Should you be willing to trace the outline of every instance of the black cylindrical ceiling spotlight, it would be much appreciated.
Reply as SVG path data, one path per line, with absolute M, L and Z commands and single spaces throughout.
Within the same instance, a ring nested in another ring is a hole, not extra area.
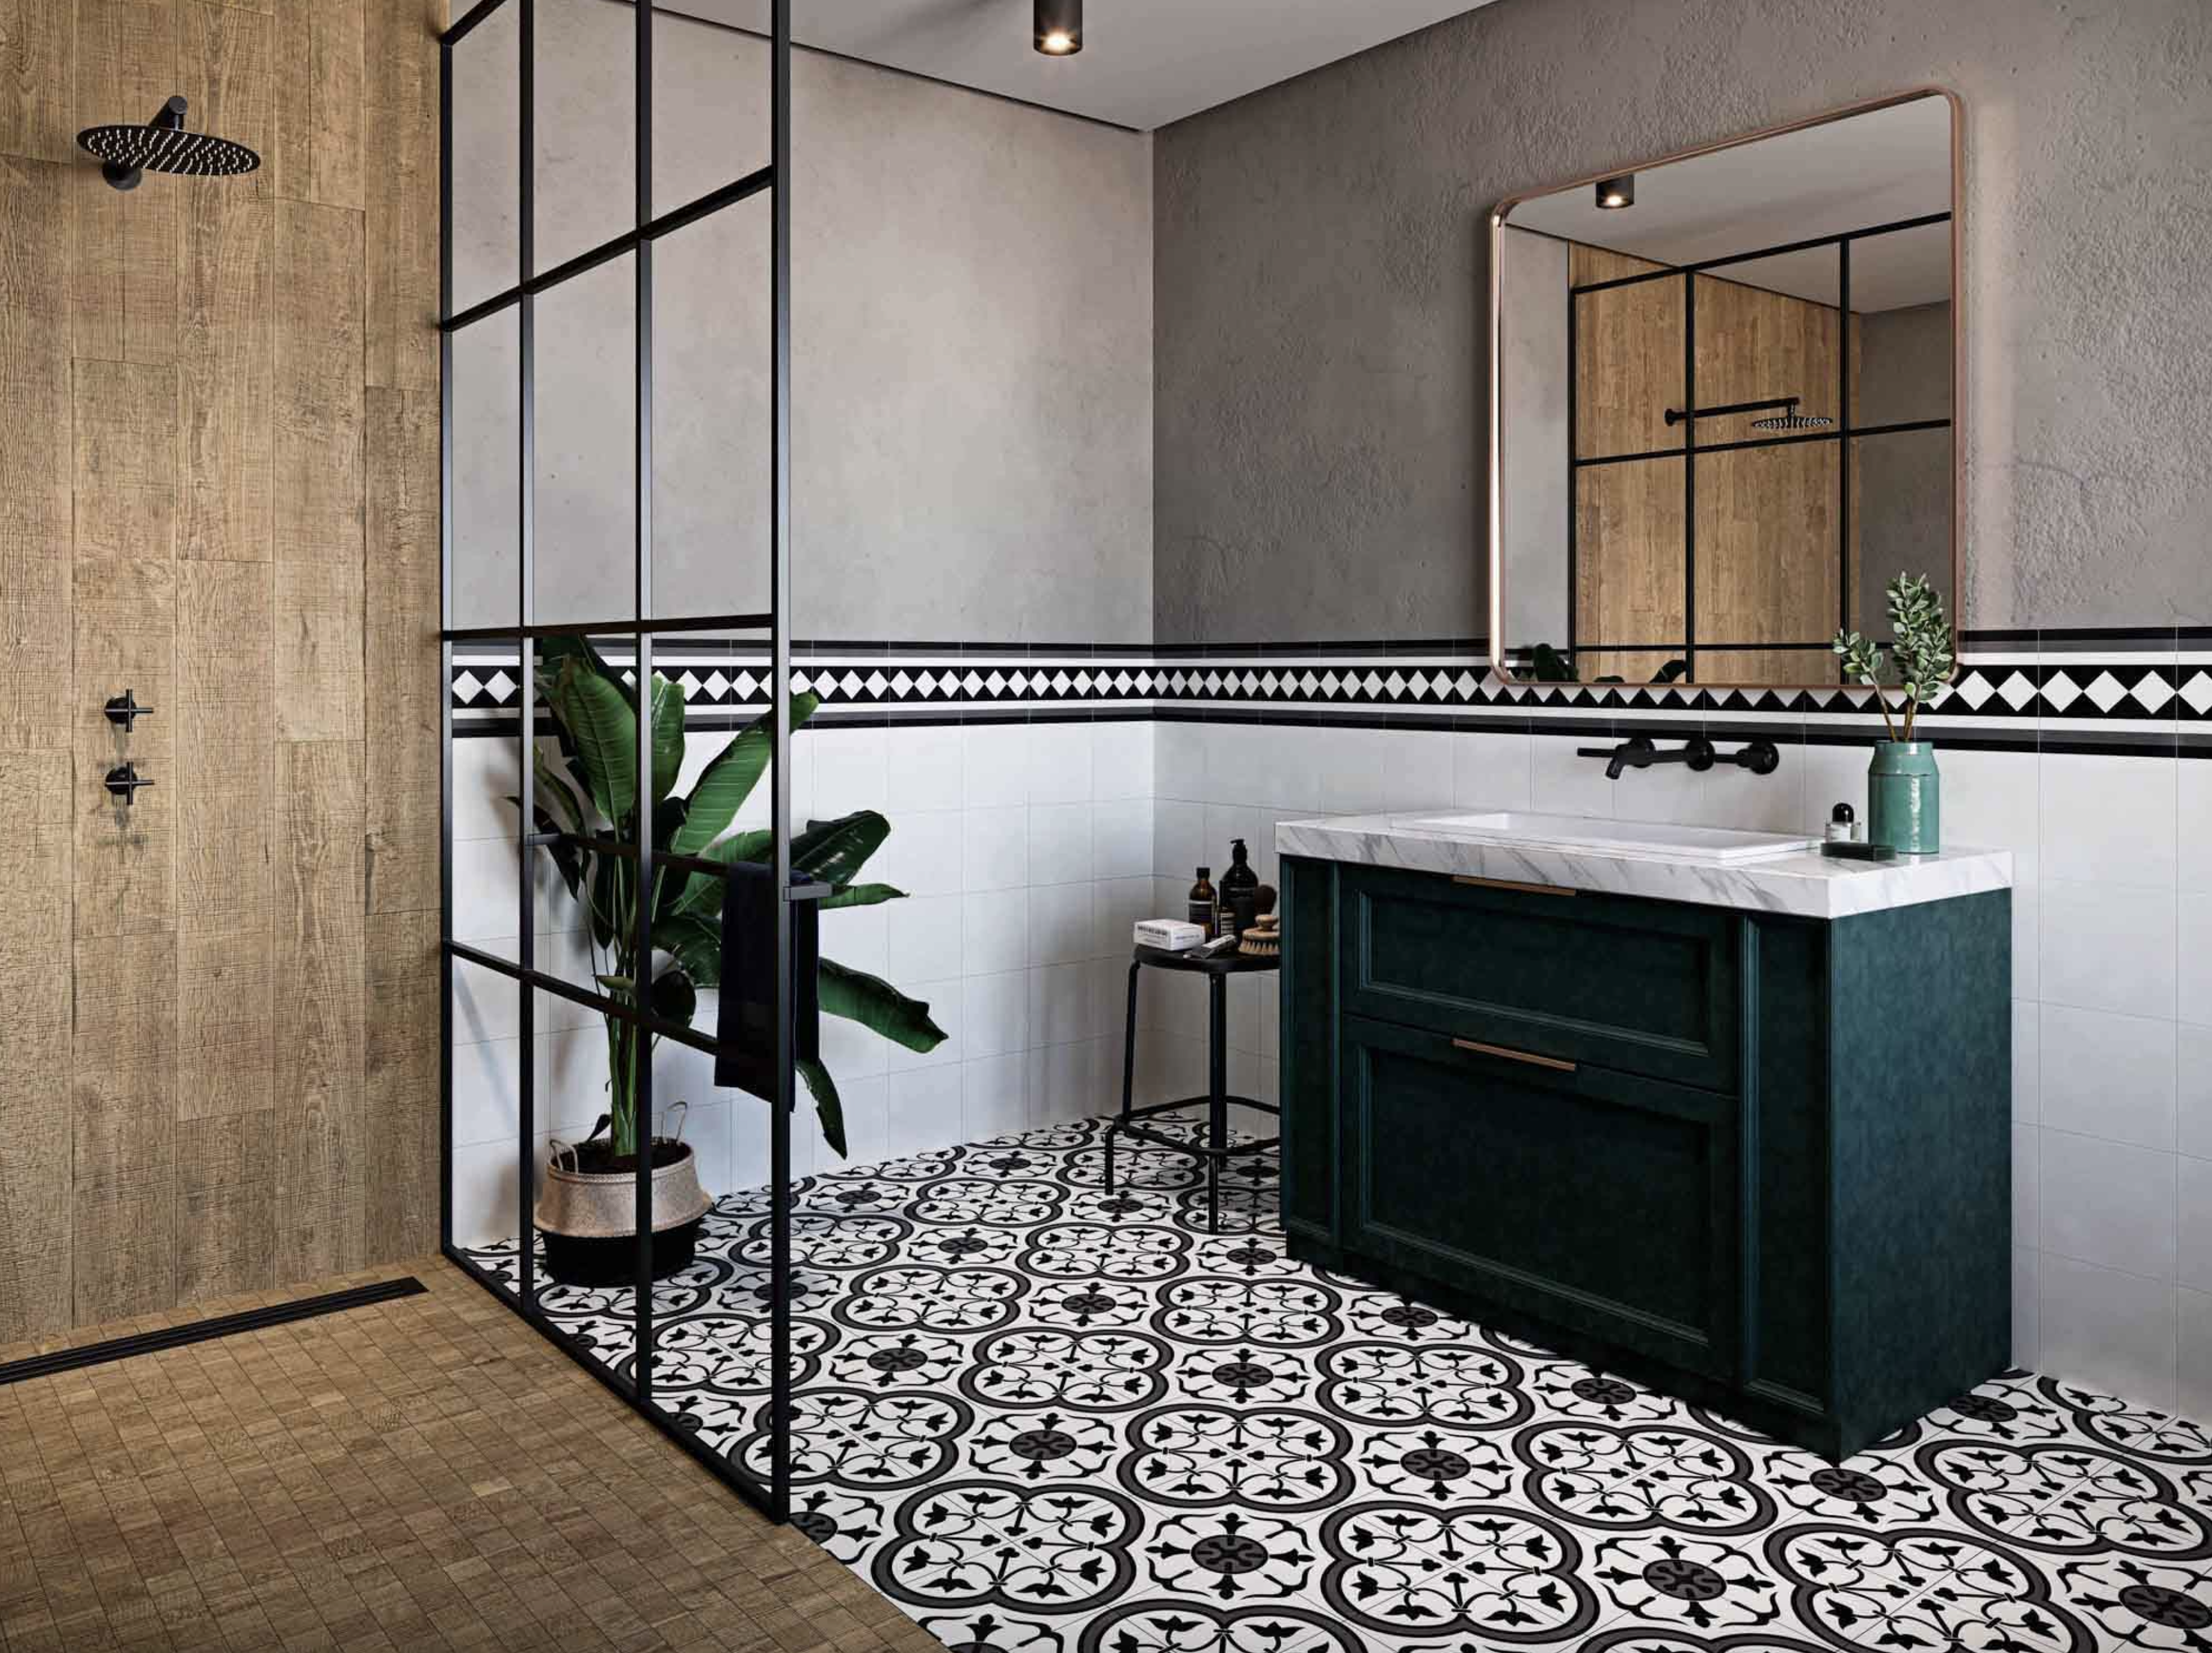
M 1619 209 L 1632 206 L 1635 202 L 1635 175 L 1631 173 L 1600 180 L 1595 186 L 1595 203 L 1600 209 Z
M 1034 48 L 1038 52 L 1051 56 L 1071 56 L 1082 49 L 1082 0 L 1034 0 Z

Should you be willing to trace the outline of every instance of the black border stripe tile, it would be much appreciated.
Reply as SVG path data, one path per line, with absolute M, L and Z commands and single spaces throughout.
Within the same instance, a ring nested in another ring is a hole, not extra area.
M 59 1350 L 0 1365 L 0 1386 L 58 1374 L 149 1353 L 424 1293 L 428 1291 L 418 1278 L 410 1275 L 350 1289 L 94 1343 Z

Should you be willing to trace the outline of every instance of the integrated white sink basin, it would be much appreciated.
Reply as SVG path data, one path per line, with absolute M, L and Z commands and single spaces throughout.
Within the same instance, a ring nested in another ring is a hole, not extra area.
M 1691 826 L 1626 822 L 1516 811 L 1494 811 L 1423 818 L 1411 826 L 1482 842 L 1540 847 L 1592 849 L 1726 866 L 1816 851 L 1821 841 L 1815 838 Z

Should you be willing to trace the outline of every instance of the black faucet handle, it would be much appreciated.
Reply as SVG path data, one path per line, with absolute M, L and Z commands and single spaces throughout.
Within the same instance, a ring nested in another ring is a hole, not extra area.
M 126 807 L 134 802 L 137 789 L 156 784 L 151 778 L 140 775 L 132 763 L 126 762 L 109 769 L 104 780 L 104 786 L 110 794 L 121 798 Z
M 153 713 L 155 708 L 136 703 L 134 690 L 127 689 L 120 695 L 111 697 L 104 704 L 104 713 L 108 720 L 128 731 L 133 729 L 136 718 Z

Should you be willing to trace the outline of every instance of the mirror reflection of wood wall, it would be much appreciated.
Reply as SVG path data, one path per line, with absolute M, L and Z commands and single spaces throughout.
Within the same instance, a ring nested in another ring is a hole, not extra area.
M 1632 683 L 1648 681 L 1682 651 L 1686 553 L 1683 424 L 1667 425 L 1664 411 L 1685 406 L 1683 281 L 1665 278 L 1576 296 L 1574 456 L 1602 461 L 1575 469 L 1575 636 L 1586 654 L 1581 676 L 1618 675 Z M 1809 643 L 1832 634 L 1847 571 L 1838 566 L 1839 443 L 1822 439 L 1696 455 L 1696 679 L 1707 682 L 1835 683 L 1838 662 L 1824 649 L 1731 650 L 1708 644 Z M 1696 275 L 1696 400 L 1703 407 L 1796 395 L 1807 410 L 1833 411 L 1839 395 L 1839 316 L 1836 308 L 1709 275 Z M 1568 278 L 1576 288 L 1666 267 L 1606 249 L 1575 243 L 1569 248 Z M 1749 413 L 1698 420 L 1698 446 L 1759 439 Z

